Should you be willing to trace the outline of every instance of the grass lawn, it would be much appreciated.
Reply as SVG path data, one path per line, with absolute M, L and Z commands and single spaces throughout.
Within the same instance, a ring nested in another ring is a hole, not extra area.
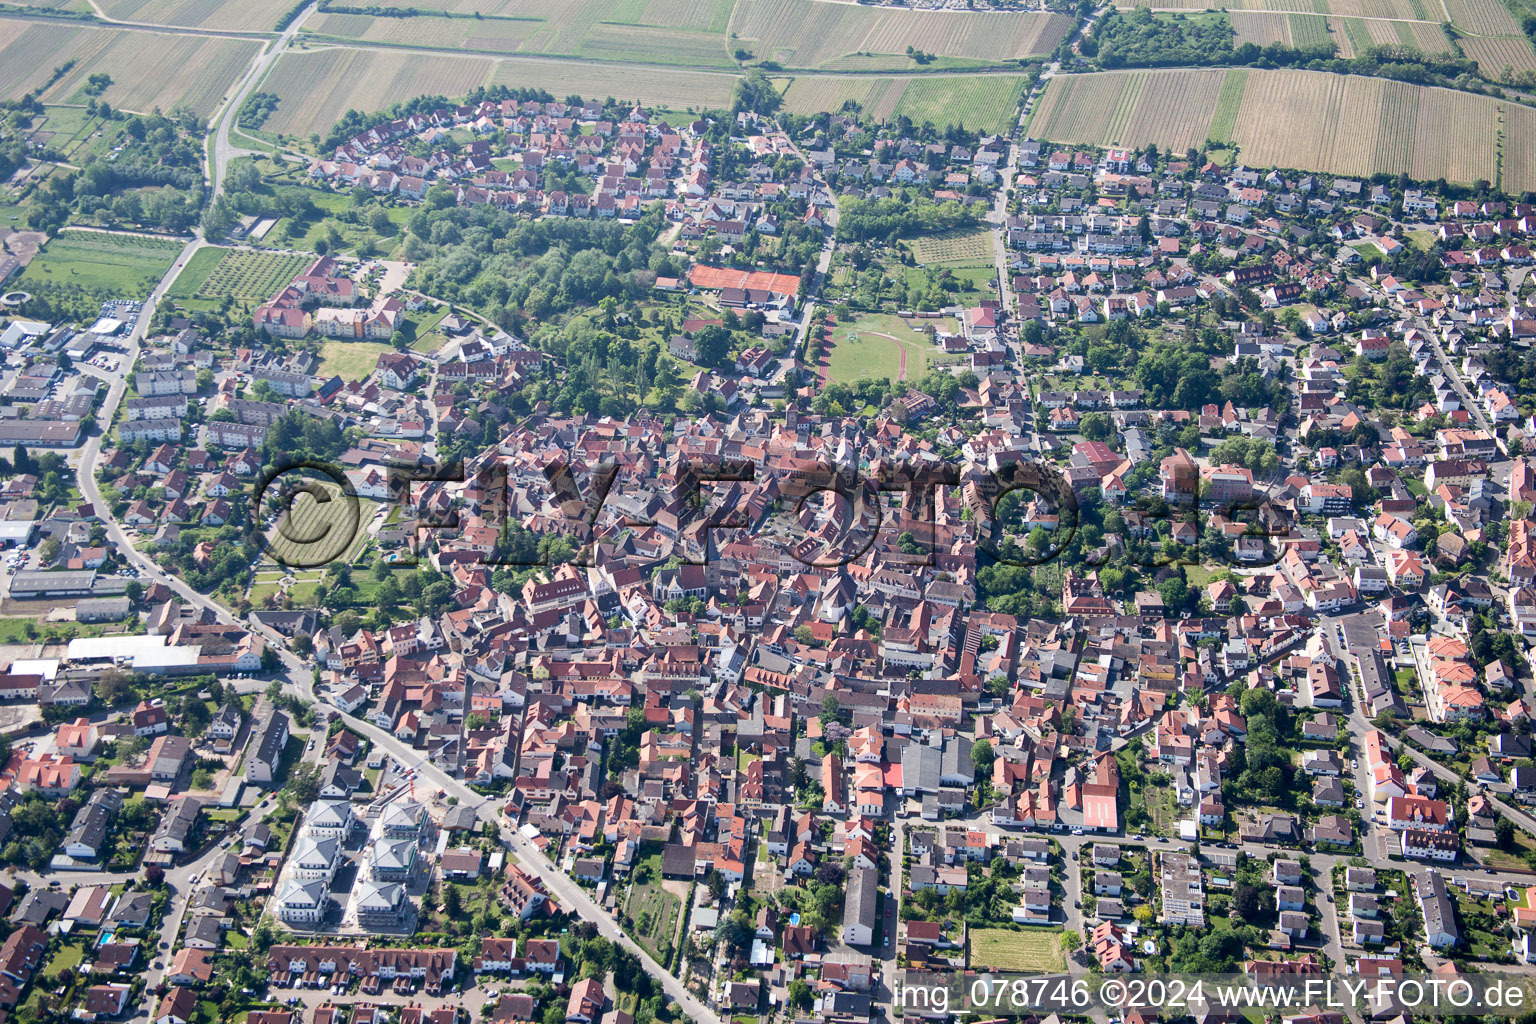
M 830 357 L 828 379 L 835 382 L 846 382 L 868 377 L 883 377 L 893 380 L 915 380 L 927 373 L 930 358 L 937 353 L 927 334 L 914 329 L 899 317 L 889 314 L 870 313 L 862 315 L 851 324 L 839 323 L 833 329 L 833 345 Z
M 375 369 L 379 355 L 395 351 L 390 345 L 374 342 L 338 341 L 327 341 L 322 344 L 321 353 L 322 363 L 319 376 L 339 375 L 347 380 L 363 380 Z
M 199 250 L 190 258 L 167 292 L 172 298 L 190 298 L 196 295 L 216 267 L 230 250 L 222 247 L 208 247 Z
M 82 961 L 84 957 L 84 945 L 83 941 L 79 943 L 72 943 L 60 946 L 48 965 L 46 972 L 49 976 L 56 976 L 65 969 L 77 967 Z
M 1016 931 L 1005 929 L 973 929 L 970 933 L 970 966 L 974 968 L 991 968 L 1002 970 L 1040 972 L 1064 972 L 1066 965 L 1061 949 L 1061 928 L 1050 927 Z
M 114 235 L 91 232 L 70 232 L 51 239 L 20 275 L 12 287 L 29 291 L 45 291 L 49 288 L 73 287 L 93 296 L 130 299 L 146 297 L 173 262 L 183 245 L 175 241 Z
M 1175 831 L 1177 823 L 1177 812 L 1173 790 L 1168 786 L 1147 786 L 1142 793 L 1147 811 L 1153 822 L 1153 828 L 1161 833 L 1171 834 Z
M 55 642 L 66 639 L 122 634 L 126 631 L 121 623 L 42 623 L 36 617 L 0 617 L 0 643 Z M 29 635 L 27 626 L 33 627 L 33 633 Z
M 1405 236 L 1414 247 L 1422 251 L 1427 251 L 1433 247 L 1436 241 L 1436 236 L 1434 231 L 1427 229 L 1405 231 Z
M 1191 588 L 1203 588 L 1213 580 L 1223 570 L 1213 569 L 1200 565 L 1186 566 L 1184 570 L 1187 584 Z

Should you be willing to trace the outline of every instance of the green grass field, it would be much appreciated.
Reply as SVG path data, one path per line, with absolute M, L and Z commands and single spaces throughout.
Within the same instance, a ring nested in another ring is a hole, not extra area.
M 182 246 L 180 242 L 92 232 L 68 232 L 50 240 L 20 275 L 13 287 L 28 291 L 50 288 L 78 289 L 86 294 L 106 298 L 145 298 L 173 263 Z
M 973 929 L 970 933 L 970 965 L 974 968 L 992 968 L 1000 970 L 1038 972 L 1063 972 L 1066 967 L 1061 948 L 1061 929 L 1052 927 L 1015 931 L 1004 929 Z
M 323 377 L 337 375 L 347 380 L 363 380 L 375 369 L 379 355 L 395 351 L 390 345 L 373 342 L 339 341 L 332 340 L 323 343 L 321 349 L 322 364 L 319 375 Z
M 910 327 L 900 318 L 892 314 L 863 314 L 853 324 L 837 324 L 833 330 L 834 344 L 830 355 L 828 379 L 835 382 L 847 382 L 863 378 L 882 377 L 892 380 L 916 380 L 927 372 L 930 358 L 936 351 L 927 335 Z
M 659 881 L 652 881 L 632 889 L 626 904 L 626 912 L 633 921 L 632 932 L 637 942 L 665 964 L 673 947 L 682 901 L 662 887 Z

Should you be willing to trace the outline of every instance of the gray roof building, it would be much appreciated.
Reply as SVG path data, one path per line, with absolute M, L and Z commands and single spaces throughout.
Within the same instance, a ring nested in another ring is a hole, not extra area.
M 878 873 L 875 869 L 856 867 L 848 875 L 843 918 L 843 942 L 852 945 L 867 945 L 872 942 L 878 901 Z

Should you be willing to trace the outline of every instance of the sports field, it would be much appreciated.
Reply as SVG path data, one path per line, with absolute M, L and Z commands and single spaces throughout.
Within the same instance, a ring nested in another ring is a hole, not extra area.
M 13 286 L 25 290 L 50 287 L 77 288 L 89 295 L 104 298 L 144 299 L 173 263 L 182 246 L 180 242 L 82 231 L 64 233 L 50 240 L 25 269 Z
M 1062 76 L 1052 79 L 1028 126 L 1031 135 L 1057 143 L 1138 146 L 1153 143 L 1178 153 L 1208 138 L 1236 142 L 1244 162 L 1350 175 L 1405 174 L 1424 181 L 1440 178 L 1468 184 L 1480 178 L 1495 181 L 1499 170 L 1498 136 L 1503 104 L 1489 97 L 1374 78 L 1299 71 L 1238 69 L 1153 71 Z
M 882 377 L 891 380 L 916 380 L 927 372 L 930 358 L 936 351 L 929 337 L 895 315 L 870 313 L 862 315 L 852 324 L 839 323 L 832 329 L 833 344 L 828 362 L 827 380 L 835 382 L 848 382 L 864 378 Z
M 0 98 L 17 98 L 48 83 L 55 70 L 73 59 L 76 63 L 41 95 L 45 103 L 84 102 L 83 89 L 90 74 L 110 74 L 112 83 L 101 96 L 113 107 L 139 112 L 186 106 L 205 116 L 213 111 L 226 90 L 254 58 L 261 43 L 251 40 L 74 25 L 63 23 L 0 19 Z
M 1037 927 L 1018 931 L 1003 929 L 972 929 L 969 933 L 970 952 L 969 965 L 973 968 L 989 968 L 1008 971 L 1047 972 L 1061 972 L 1067 968 L 1061 949 L 1061 929 L 1053 927 Z

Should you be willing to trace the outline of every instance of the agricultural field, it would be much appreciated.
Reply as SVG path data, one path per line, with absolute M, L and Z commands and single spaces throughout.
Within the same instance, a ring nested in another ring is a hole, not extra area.
M 1273 43 L 1294 46 L 1332 40 L 1340 57 L 1351 58 L 1377 46 L 1406 46 L 1428 54 L 1460 52 L 1478 63 L 1483 77 L 1499 82 L 1523 71 L 1536 71 L 1536 54 L 1504 0 L 1224 0 L 1219 5 L 1213 0 L 1116 0 L 1123 7 L 1147 6 L 1155 10 L 1204 10 L 1219 7 L 1230 12 L 1238 45 L 1250 42 L 1263 46 Z M 1441 26 L 1449 20 L 1461 34 L 1454 45 Z
M 751 49 L 758 59 L 775 60 L 788 67 L 820 68 L 849 55 L 890 55 L 904 58 L 909 46 L 938 56 L 995 62 L 1048 53 L 1070 32 L 1071 20 L 1063 15 L 1036 13 L 917 11 L 806 0 L 741 0 L 729 21 L 734 44 Z
M 424 94 L 459 96 L 488 83 L 495 63 L 488 58 L 443 56 L 430 58 L 389 52 L 335 47 L 296 53 L 290 51 L 279 58 L 263 83 L 262 90 L 280 96 L 279 106 L 263 127 L 268 132 L 304 134 L 328 131 L 348 108 L 370 112 Z
M 1445 7 L 1453 24 L 1470 33 L 1482 36 L 1518 36 L 1521 32 L 1520 26 L 1502 0 L 1444 0 Z
M 1016 931 L 1007 929 L 983 928 L 972 929 L 969 933 L 969 964 L 974 968 L 1035 972 L 1061 972 L 1067 968 L 1061 949 L 1061 930 L 1057 928 L 1037 928 Z
M 277 18 L 276 8 L 246 0 L 98 0 L 99 7 L 107 17 L 118 20 L 158 25 L 201 28 L 221 31 L 270 32 Z
M 1502 176 L 1498 183 L 1505 191 L 1516 194 L 1530 190 L 1536 190 L 1536 109 L 1508 103 L 1504 108 L 1504 131 Z
M 423 15 L 407 18 L 376 18 L 365 14 L 325 13 L 307 20 L 304 30 L 314 36 L 349 42 L 458 50 L 495 54 L 534 56 L 581 56 L 607 61 L 681 65 L 735 70 L 738 64 L 727 51 L 724 33 L 680 30 L 664 26 L 597 23 L 583 26 L 580 32 L 556 32 L 545 21 L 531 18 L 492 18 L 480 19 Z
M 42 11 L 67 11 L 84 14 L 92 12 L 88 0 L 12 0 L 12 6 L 23 8 L 32 8 Z
M 918 263 L 924 265 L 949 264 L 978 264 L 990 266 L 994 255 L 992 235 L 989 229 L 968 230 L 919 237 L 911 243 L 912 254 Z
M 1427 21 L 1444 19 L 1438 0 L 1224 0 L 1219 5 L 1206 0 L 1117 0 L 1117 6 L 1124 8 L 1149 7 L 1155 10 L 1202 10 L 1218 7 L 1230 11 L 1257 11 L 1328 14 L 1346 17 L 1379 18 Z M 1497 4 L 1500 0 L 1465 0 L 1474 4 L 1489 2 Z
M 1458 46 L 1466 57 L 1477 62 L 1482 76 L 1497 81 L 1507 81 L 1522 72 L 1536 71 L 1536 52 L 1530 40 L 1522 36 L 1492 37 L 1479 37 L 1465 36 L 1458 40 Z
M 169 290 L 172 297 L 220 300 L 227 295 L 237 300 L 264 301 L 289 281 L 313 259 L 308 255 L 292 253 L 273 253 L 215 247 L 198 250 Z
M 1499 101 L 1473 94 L 1414 86 L 1382 79 L 1309 72 L 1244 70 L 1226 72 L 1181 70 L 1065 76 L 1053 80 L 1036 109 L 1029 129 L 1034 136 L 1060 143 L 1139 146 L 1154 143 L 1179 152 L 1208 138 L 1236 143 L 1244 161 L 1259 166 L 1278 166 L 1360 176 L 1406 173 L 1424 181 L 1438 178 L 1469 183 L 1481 178 L 1494 179 L 1498 164 Z
M 1031 135 L 1056 142 L 1139 147 L 1152 143 L 1177 152 L 1198 146 L 1208 137 L 1218 105 L 1229 106 L 1234 102 L 1224 86 L 1230 74 L 1246 74 L 1219 70 L 1186 70 L 1162 72 L 1134 72 L 1063 76 L 1053 79 L 1036 105 L 1028 128 Z
M 1296 47 L 1305 47 L 1334 42 L 1327 19 L 1314 14 L 1290 14 L 1286 16 L 1290 44 Z
M 784 93 L 784 107 L 794 113 L 811 113 L 822 110 L 837 111 L 851 100 L 868 116 L 883 122 L 902 115 L 917 123 L 930 122 L 936 125 L 961 124 L 968 128 L 988 132 L 1005 131 L 1013 122 L 1025 82 L 1022 76 L 996 75 L 951 75 L 927 77 L 867 76 L 830 76 L 820 75 L 790 79 Z
M 610 96 L 675 111 L 728 107 L 737 76 L 703 71 L 625 68 L 619 65 L 600 67 L 556 60 L 546 61 L 520 59 L 495 62 L 490 84 L 541 87 L 556 95 Z
M 457 97 L 481 85 L 501 84 L 544 88 L 557 95 L 611 96 L 678 110 L 729 104 L 736 76 L 721 73 L 593 67 L 560 60 L 510 59 L 444 54 L 430 57 L 375 49 L 327 47 L 281 56 L 262 87 L 280 97 L 279 107 L 263 127 L 266 132 L 304 135 L 327 131 L 347 109 L 374 111 L 426 93 Z
M 475 3 L 470 11 L 448 0 L 412 7 L 420 13 L 406 18 L 375 18 L 368 15 L 337 12 L 322 14 L 306 22 L 305 32 L 328 37 L 394 45 L 439 47 L 500 54 L 582 56 L 595 59 L 735 69 L 737 65 L 727 46 L 726 32 L 732 0 L 622 0 L 618 4 L 587 0 L 543 0 L 539 2 Z
M 1276 44 L 1295 46 L 1290 19 L 1315 17 L 1308 15 L 1288 15 L 1283 13 L 1234 11 L 1229 15 L 1234 32 L 1234 45 L 1241 46 L 1250 43 L 1262 47 Z
M 864 378 L 882 377 L 891 380 L 915 380 L 927 373 L 930 356 L 938 354 L 929 336 L 898 317 L 890 314 L 868 313 L 860 315 L 853 323 L 839 323 L 833 327 L 831 352 L 828 361 L 827 380 L 835 382 L 849 382 Z
M 82 90 L 90 74 L 107 73 L 114 81 L 102 96 L 112 107 L 138 112 L 186 106 L 205 116 L 213 111 L 226 90 L 255 57 L 261 43 L 250 40 L 0 19 L 0 97 L 16 98 L 47 83 L 54 70 L 73 58 L 77 64 L 41 95 L 46 103 L 81 102 Z
M 908 52 L 913 47 L 935 55 L 944 67 L 983 65 L 1048 53 L 1065 37 L 1072 24 L 1066 16 L 1046 13 L 915 11 L 808 0 L 586 0 L 429 1 L 410 5 L 413 16 L 377 18 L 364 13 L 348 13 L 346 4 L 308 19 L 303 30 L 312 37 L 390 45 L 420 46 L 522 56 L 582 56 L 599 60 L 735 70 L 737 49 L 788 67 L 839 70 L 910 70 L 919 66 Z M 152 3 L 213 3 L 217 0 L 147 0 Z
M 13 287 L 31 291 L 52 288 L 78 289 L 85 294 L 102 298 L 144 299 L 171 266 L 183 245 L 176 241 L 81 231 L 65 233 L 50 240 L 19 276 Z

